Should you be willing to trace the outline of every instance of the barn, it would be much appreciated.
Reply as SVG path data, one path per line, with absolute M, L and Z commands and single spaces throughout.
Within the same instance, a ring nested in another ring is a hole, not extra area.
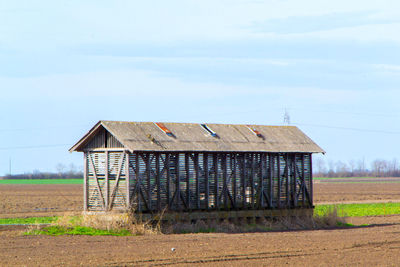
M 305 209 L 313 209 L 312 160 L 312 153 L 325 153 L 320 147 L 295 126 L 275 126 L 253 125 L 141 122 L 100 121 L 71 148 L 70 152 L 76 151 L 84 153 L 84 211 L 113 211 L 134 208 L 136 212 L 143 214 L 154 214 L 162 211 L 185 214 L 238 214 L 242 212 L 264 212 Z

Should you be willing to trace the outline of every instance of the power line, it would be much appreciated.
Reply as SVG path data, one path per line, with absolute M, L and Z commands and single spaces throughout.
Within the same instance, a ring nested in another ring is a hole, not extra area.
M 6 147 L 0 147 L 0 150 L 9 150 L 26 149 L 35 149 L 48 148 L 63 147 L 67 146 L 71 146 L 71 144 L 55 144 L 53 145 L 47 145 L 29 146 L 24 146 Z
M 297 123 L 293 123 L 291 124 L 302 126 L 318 127 L 323 128 L 337 129 L 344 130 L 349 130 L 363 132 L 383 133 L 386 134 L 400 134 L 400 132 L 392 131 L 387 131 L 371 129 L 352 128 L 348 127 L 332 126 L 325 125 L 311 124 Z

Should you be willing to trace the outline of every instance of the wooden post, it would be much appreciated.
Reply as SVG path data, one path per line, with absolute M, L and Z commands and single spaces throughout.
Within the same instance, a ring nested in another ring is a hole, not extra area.
M 165 155 L 165 159 L 166 177 L 166 189 L 167 197 L 166 195 L 168 208 L 169 210 L 171 201 L 170 188 L 170 153 L 166 153 Z
M 209 176 L 208 159 L 208 154 L 206 153 L 204 153 L 203 158 L 203 164 L 205 184 L 205 196 L 206 208 L 208 211 L 209 207 Z
M 241 161 L 240 159 L 241 165 L 241 174 L 242 192 L 242 196 L 243 208 L 246 208 L 247 206 L 246 201 L 247 203 L 246 194 L 246 187 L 247 183 L 246 174 L 246 170 L 245 166 L 246 162 L 246 154 L 240 154 Z
M 258 197 L 258 202 L 259 200 L 258 206 L 259 208 L 263 208 L 264 206 L 264 181 L 267 167 L 266 160 L 266 155 L 265 153 L 261 153 L 260 166 L 259 188 Z
M 306 199 L 305 200 L 306 196 L 305 192 L 306 190 L 305 173 L 304 158 L 304 154 L 305 153 L 301 154 L 301 167 L 302 185 L 302 206 L 305 207 Z
M 139 159 L 139 157 L 140 159 L 138 151 L 136 154 L 135 152 L 136 160 L 136 189 L 135 187 L 137 202 L 137 208 L 140 213 L 142 210 L 140 197 L 141 187 L 140 169 Z
M 218 175 L 218 154 L 214 153 L 213 156 L 213 160 L 214 178 L 214 200 L 215 208 L 219 209 L 219 192 Z
M 228 209 L 228 193 L 227 176 L 227 157 L 226 153 L 221 154 L 222 158 L 221 159 L 223 180 L 223 194 L 224 208 L 227 209 Z
M 190 195 L 190 173 L 189 158 L 189 154 L 187 152 L 183 155 L 185 155 L 185 164 L 186 182 L 186 200 L 188 204 L 188 208 L 189 210 L 191 206 Z
M 199 178 L 200 180 L 199 173 L 199 155 L 200 154 L 196 153 L 194 155 L 194 170 L 195 174 L 196 190 L 196 208 L 199 209 L 200 209 L 200 183 Z
M 149 211 L 153 210 L 152 209 L 152 204 L 151 187 L 151 173 L 150 158 L 150 154 L 147 154 L 145 159 L 146 163 L 145 162 L 146 170 L 147 186 L 146 191 L 147 189 L 147 202 Z
M 130 170 L 129 172 L 130 153 L 126 152 L 124 152 L 125 164 L 125 170 L 126 188 L 126 208 L 129 209 L 130 209 L 131 198 L 130 195 Z
M 233 161 L 232 165 L 232 169 L 233 185 L 233 198 L 234 206 L 237 207 L 237 176 L 236 172 L 237 168 L 237 155 L 235 152 L 231 158 L 232 162 Z
M 269 204 L 268 204 L 270 208 L 272 208 L 273 192 L 273 185 L 274 167 L 274 156 L 275 155 L 271 154 L 270 159 L 269 165 L 270 164 L 269 181 L 269 188 L 268 192 L 269 196 Z
M 250 154 L 251 170 L 250 182 L 251 186 L 251 206 L 254 210 L 255 204 L 255 196 L 254 192 L 255 180 L 255 174 L 254 153 L 252 153 Z
M 280 155 L 279 153 L 277 159 L 278 171 L 277 169 L 278 173 L 278 178 L 277 180 L 278 184 L 277 201 L 277 207 L 279 210 L 281 203 L 281 174 L 280 159 Z
M 179 153 L 176 153 L 175 157 L 176 157 L 175 165 L 176 173 L 176 188 L 175 192 L 176 204 L 177 206 L 173 208 L 176 209 L 177 209 L 181 207 L 183 205 L 180 205 L 181 196 L 180 187 L 180 170 L 179 166 L 180 162 L 179 162 L 180 160 Z
M 105 158 L 106 156 L 105 165 L 105 203 L 106 211 L 108 211 L 109 207 L 109 151 L 105 151 Z
M 310 186 L 310 198 L 311 206 L 313 206 L 313 180 L 312 163 L 312 155 L 310 152 L 309 157 L 309 164 Z
M 294 207 L 297 207 L 297 183 L 296 166 L 296 154 L 293 155 L 292 166 L 293 179 L 292 188 L 293 186 L 292 191 L 293 197 Z
M 289 163 L 289 155 L 287 152 L 285 156 L 286 160 L 285 168 L 286 176 L 286 208 L 290 208 L 290 200 L 291 198 L 289 185 L 290 183 L 290 179 L 289 170 L 290 172 Z
M 156 164 L 156 174 L 157 192 L 157 207 L 158 211 L 161 211 L 161 194 L 160 189 L 161 191 L 160 170 L 160 153 L 156 152 L 155 156 Z
M 84 184 L 83 188 L 84 198 L 84 211 L 87 211 L 88 209 L 88 189 L 89 183 L 88 178 L 88 153 L 91 153 L 89 152 L 84 152 Z

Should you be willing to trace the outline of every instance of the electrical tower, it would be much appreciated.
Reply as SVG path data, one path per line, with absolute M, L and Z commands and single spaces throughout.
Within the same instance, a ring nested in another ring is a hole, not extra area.
M 285 110 L 284 117 L 283 121 L 284 125 L 290 125 L 290 116 L 288 111 L 287 110 L 286 108 Z

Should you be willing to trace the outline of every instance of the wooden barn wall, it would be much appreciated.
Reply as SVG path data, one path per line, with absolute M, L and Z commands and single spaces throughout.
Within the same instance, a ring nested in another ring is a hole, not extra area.
M 85 150 L 99 149 L 104 148 L 123 148 L 123 145 L 111 134 L 103 128 L 98 131 L 98 132 L 85 147 Z
M 94 211 L 100 211 L 116 209 L 125 209 L 128 204 L 127 190 L 129 181 L 127 173 L 128 161 L 129 155 L 122 151 L 105 151 L 101 152 L 85 152 L 85 171 L 84 206 L 85 210 Z
M 129 187 L 130 203 L 137 211 L 146 212 L 160 211 L 166 208 L 174 211 L 250 209 L 267 209 L 305 207 L 312 207 L 312 185 L 311 154 L 289 153 L 280 154 L 276 153 L 134 153 L 129 155 L 129 174 L 130 178 Z

